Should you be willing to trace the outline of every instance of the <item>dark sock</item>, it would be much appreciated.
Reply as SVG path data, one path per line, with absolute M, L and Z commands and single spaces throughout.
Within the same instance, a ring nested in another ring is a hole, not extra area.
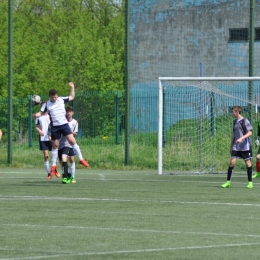
M 63 178 L 67 178 L 68 176 L 68 166 L 67 162 L 62 162 L 63 174 Z
M 227 180 L 230 181 L 231 179 L 234 167 L 230 167 L 229 165 L 227 176 Z
M 248 180 L 250 182 L 252 182 L 252 166 L 248 167 L 247 166 L 247 170 Z

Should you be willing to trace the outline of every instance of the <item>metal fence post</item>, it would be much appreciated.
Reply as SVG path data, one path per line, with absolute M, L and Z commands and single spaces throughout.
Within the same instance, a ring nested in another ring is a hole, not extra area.
M 32 104 L 31 99 L 32 101 L 32 97 L 31 94 L 28 98 L 28 104 L 29 102 L 28 110 L 29 108 L 28 114 L 29 116 L 28 117 L 29 133 L 29 147 L 32 147 Z
M 119 139 L 120 129 L 120 117 L 119 104 L 120 100 L 119 95 L 119 91 L 116 91 L 115 100 L 115 107 L 116 119 L 115 121 L 116 125 L 115 129 L 116 127 L 116 144 L 119 144 L 120 143 Z

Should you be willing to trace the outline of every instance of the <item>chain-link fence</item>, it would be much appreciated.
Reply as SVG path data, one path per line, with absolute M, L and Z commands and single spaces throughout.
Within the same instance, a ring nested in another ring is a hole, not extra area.
M 79 129 L 76 139 L 80 146 L 84 157 L 88 160 L 92 166 L 108 168 L 121 168 L 124 166 L 125 152 L 125 98 L 124 93 L 117 91 L 107 91 L 105 92 L 94 91 L 78 93 L 73 101 L 68 104 L 74 108 L 74 118 L 78 121 Z M 150 92 L 144 91 L 131 91 L 130 100 L 131 105 L 130 128 L 130 164 L 136 167 L 141 167 L 156 168 L 157 162 L 157 108 L 158 93 L 155 91 Z M 12 165 L 15 166 L 31 165 L 33 167 L 42 163 L 42 154 L 39 150 L 38 137 L 38 133 L 35 129 L 35 121 L 31 116 L 40 110 L 40 105 L 33 106 L 30 101 L 30 97 L 25 99 L 19 98 L 13 98 L 13 119 L 12 142 Z M 1 128 L 3 132 L 2 144 L 2 152 L 0 156 L 0 163 L 3 164 L 7 163 L 8 142 L 7 118 L 8 110 L 8 99 L 0 99 L 0 107 L 3 112 L 1 120 Z M 44 102 L 48 97 L 40 94 Z

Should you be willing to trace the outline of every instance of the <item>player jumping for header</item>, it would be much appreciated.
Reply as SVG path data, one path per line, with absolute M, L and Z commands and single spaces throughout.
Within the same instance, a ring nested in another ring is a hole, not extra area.
M 50 100 L 43 104 L 41 108 L 40 112 L 33 115 L 34 118 L 39 117 L 43 114 L 46 108 L 50 115 L 51 121 L 51 128 L 52 150 L 52 165 L 50 173 L 51 176 L 54 176 L 56 171 L 57 165 L 58 152 L 59 142 L 61 135 L 65 136 L 68 141 L 72 147 L 79 159 L 79 163 L 86 167 L 90 167 L 87 161 L 83 159 L 80 149 L 76 141 L 68 124 L 66 117 L 66 112 L 64 104 L 68 102 L 73 100 L 75 96 L 74 84 L 71 82 L 69 83 L 70 89 L 70 95 L 66 97 L 59 97 L 56 89 L 49 89 L 49 96 Z

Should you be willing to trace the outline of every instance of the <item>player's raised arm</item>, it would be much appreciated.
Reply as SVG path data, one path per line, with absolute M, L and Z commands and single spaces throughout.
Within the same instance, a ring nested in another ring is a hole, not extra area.
M 69 101 L 73 100 L 75 96 L 75 92 L 74 85 L 71 81 L 69 84 L 69 85 L 71 89 L 69 97 Z
M 32 113 L 32 118 L 37 118 L 41 116 L 42 116 L 42 112 L 40 110 L 40 112 L 33 114 Z
M 34 114 L 32 114 L 32 118 L 38 118 L 44 114 L 44 111 L 48 110 L 47 109 L 46 105 L 47 107 L 46 103 L 47 102 L 43 103 L 41 108 L 39 112 Z

